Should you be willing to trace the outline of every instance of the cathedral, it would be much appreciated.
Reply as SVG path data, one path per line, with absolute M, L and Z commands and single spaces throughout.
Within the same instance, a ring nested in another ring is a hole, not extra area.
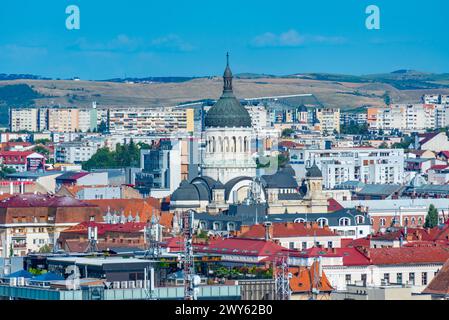
M 190 209 L 215 215 L 226 211 L 233 204 L 254 203 L 266 205 L 268 214 L 302 213 L 327 213 L 327 200 L 322 191 L 322 184 L 323 180 L 321 172 L 316 165 L 309 169 L 306 179 L 301 186 L 297 183 L 294 170 L 288 166 L 271 175 L 257 176 L 256 167 L 256 162 L 252 155 L 251 145 L 254 134 L 250 115 L 234 95 L 232 81 L 233 77 L 229 64 L 229 55 L 227 55 L 227 63 L 223 77 L 224 83 L 223 92 L 220 98 L 205 116 L 205 129 L 204 133 L 205 149 L 201 165 L 201 172 L 200 176 L 190 181 L 183 181 L 170 198 L 170 210 L 175 213 Z
M 224 83 L 223 94 L 213 107 L 209 110 L 205 118 L 205 133 L 206 149 L 202 165 L 202 174 L 212 178 L 225 184 L 229 181 L 235 178 L 245 176 L 256 177 L 256 164 L 251 155 L 251 141 L 253 132 L 251 118 L 247 110 L 242 106 L 233 93 L 232 82 L 233 75 L 229 66 L 229 55 L 227 55 L 227 63 L 224 75 Z

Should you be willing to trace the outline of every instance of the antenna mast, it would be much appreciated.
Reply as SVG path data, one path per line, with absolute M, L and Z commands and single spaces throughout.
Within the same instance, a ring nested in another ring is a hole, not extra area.
M 195 288 L 194 283 L 194 265 L 193 244 L 192 242 L 194 230 L 193 223 L 193 212 L 194 211 L 190 210 L 183 213 L 183 224 L 184 246 L 184 296 L 184 300 L 196 300 Z
M 291 295 L 291 291 L 289 281 L 290 277 L 291 279 L 291 274 L 289 273 L 288 256 L 282 256 L 275 259 L 273 272 L 275 280 L 275 288 L 276 300 L 290 300 Z
M 89 225 L 88 230 L 88 241 L 89 239 L 88 245 L 85 252 L 89 253 L 93 253 L 98 251 L 98 244 L 97 246 L 98 238 L 98 228 L 97 226 L 91 227 Z
M 162 239 L 162 227 L 159 223 L 159 219 L 153 214 L 151 219 L 145 228 L 145 236 L 148 246 L 144 256 L 147 257 L 157 258 L 160 257 L 161 251 L 160 243 Z

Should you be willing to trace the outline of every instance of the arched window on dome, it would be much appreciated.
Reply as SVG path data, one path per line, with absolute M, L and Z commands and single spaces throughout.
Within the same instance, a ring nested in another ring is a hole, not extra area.
M 233 152 L 237 152 L 237 141 L 235 136 L 233 136 L 232 139 L 232 149 L 231 151 Z
M 215 154 L 216 150 L 216 144 L 215 137 L 212 137 L 212 152 L 214 152 Z
M 247 137 L 244 137 L 244 152 L 247 152 L 248 150 L 248 144 Z
M 223 147 L 223 141 L 221 137 L 219 137 L 218 140 L 219 152 L 223 152 L 224 148 Z
M 238 149 L 240 153 L 243 152 L 243 148 L 242 150 L 243 146 L 242 142 L 242 138 L 241 135 L 238 139 Z
M 294 223 L 305 223 L 306 221 L 306 220 L 302 218 L 298 218 L 294 220 Z
M 230 138 L 226 137 L 224 139 L 224 152 L 228 153 L 229 151 L 229 139 Z

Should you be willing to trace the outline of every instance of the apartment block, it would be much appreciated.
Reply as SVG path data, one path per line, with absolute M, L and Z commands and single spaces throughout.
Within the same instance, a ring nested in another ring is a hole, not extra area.
M 314 110 L 313 117 L 313 122 L 314 124 L 322 134 L 326 133 L 331 134 L 335 132 L 340 132 L 340 109 L 336 108 L 318 108 Z
M 368 184 L 402 184 L 404 181 L 404 165 L 405 157 L 403 149 L 385 149 L 363 148 L 340 148 L 342 149 L 320 150 L 300 150 L 298 155 L 303 165 L 296 167 L 300 171 L 296 173 L 298 177 L 304 177 L 306 170 L 311 167 L 315 162 L 322 172 L 323 176 L 323 184 L 326 189 L 331 189 L 340 184 L 347 181 L 359 181 Z
M 21 109 L 10 109 L 10 129 L 12 132 L 25 131 L 35 132 L 38 131 L 38 109 L 34 108 L 23 108 Z
M 130 134 L 166 133 L 193 132 L 194 130 L 194 110 L 172 107 L 155 107 L 153 108 L 112 108 L 108 109 L 108 125 L 110 133 L 115 134 L 125 133 Z

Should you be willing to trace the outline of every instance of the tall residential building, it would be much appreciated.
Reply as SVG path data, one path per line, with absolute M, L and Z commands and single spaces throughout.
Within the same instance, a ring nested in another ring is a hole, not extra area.
M 112 108 L 108 109 L 108 127 L 110 133 L 144 134 L 149 133 L 169 133 L 190 132 L 194 132 L 194 110 L 181 108 L 171 107 L 132 108 L 123 108 Z
M 10 129 L 12 132 L 25 131 L 35 132 L 38 131 L 38 109 L 34 108 L 22 108 L 20 109 L 10 109 Z
M 323 176 L 323 183 L 325 188 L 331 189 L 340 184 L 347 181 L 359 181 L 368 184 L 402 184 L 404 181 L 404 164 L 405 158 L 403 149 L 385 149 L 363 148 L 340 148 L 342 149 L 320 150 L 298 150 L 296 155 L 302 165 L 298 167 L 297 177 L 304 177 L 307 169 L 313 166 L 314 162 L 321 169 Z
M 336 108 L 318 108 L 314 110 L 313 117 L 314 123 L 319 129 L 320 133 L 326 133 L 331 134 L 335 132 L 340 132 L 340 109 Z
M 416 131 L 424 131 L 427 129 L 434 129 L 443 128 L 449 126 L 449 105 L 441 104 L 396 104 L 386 108 L 368 108 L 368 114 L 367 119 L 370 130 L 384 130 L 386 131 L 397 130 L 409 132 Z
M 136 174 L 135 180 L 136 188 L 143 194 L 150 195 L 159 198 L 167 196 L 173 193 L 179 185 L 181 181 L 181 144 L 177 141 L 161 140 L 158 145 L 149 150 L 141 150 L 141 161 L 140 166 L 142 171 Z
M 72 132 L 79 131 L 83 132 L 92 131 L 97 127 L 97 112 L 96 108 L 84 108 L 80 109 L 76 108 L 48 108 L 44 107 L 42 108 L 12 109 L 10 111 L 10 127 L 12 132 L 17 131 L 24 130 L 36 132 L 47 130 L 54 132 Z

